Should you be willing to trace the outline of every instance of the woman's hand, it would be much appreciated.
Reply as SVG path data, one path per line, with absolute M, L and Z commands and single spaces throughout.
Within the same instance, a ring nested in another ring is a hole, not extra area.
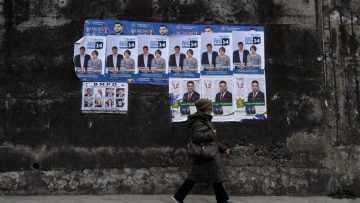
M 230 153 L 230 149 L 226 149 L 224 153 L 227 157 Z
M 217 132 L 214 128 L 213 131 L 215 135 L 216 136 L 217 136 Z

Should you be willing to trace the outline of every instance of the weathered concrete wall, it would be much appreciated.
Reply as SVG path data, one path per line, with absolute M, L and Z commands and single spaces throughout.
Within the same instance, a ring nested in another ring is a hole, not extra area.
M 80 110 L 81 84 L 73 72 L 72 63 L 73 42 L 82 36 L 83 21 L 88 18 L 193 23 L 244 24 L 266 24 L 267 90 L 269 120 L 265 122 L 247 121 L 239 123 L 216 123 L 222 141 L 232 148 L 233 154 L 225 161 L 230 175 L 230 181 L 226 183 L 232 195 L 293 195 L 360 194 L 359 173 L 360 154 L 359 125 L 360 102 L 358 73 L 359 35 L 359 0 L 338 1 L 324 0 L 299 0 L 215 1 L 206 0 L 194 1 L 169 1 L 165 0 L 141 1 L 102 0 L 98 1 L 54 0 L 49 1 L 27 0 L 0 0 L 0 70 L 0 174 L 0 194 L 54 194 L 163 193 L 172 193 L 185 177 L 188 164 L 184 150 L 187 140 L 185 123 L 168 123 L 168 96 L 166 87 L 139 85 L 130 85 L 129 115 L 83 115 Z M 207 192 L 211 189 L 206 185 L 198 185 L 194 192 Z

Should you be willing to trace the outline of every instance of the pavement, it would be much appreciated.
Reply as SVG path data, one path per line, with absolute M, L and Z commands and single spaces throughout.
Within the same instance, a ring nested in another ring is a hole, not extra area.
M 71 196 L 0 196 L 0 203 L 173 203 L 169 195 L 103 195 L 105 196 L 97 195 L 75 195 Z M 234 203 L 360 203 L 360 199 L 336 199 L 324 196 L 302 197 L 274 196 L 232 196 L 231 199 Z M 193 195 L 189 195 L 185 200 L 186 203 L 215 203 L 215 196 Z

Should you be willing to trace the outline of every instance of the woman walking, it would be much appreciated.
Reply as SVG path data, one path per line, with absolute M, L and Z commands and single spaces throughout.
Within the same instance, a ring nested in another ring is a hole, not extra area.
M 172 198 L 175 202 L 179 203 L 183 203 L 183 201 L 187 195 L 192 189 L 197 182 L 202 183 L 212 183 L 216 197 L 218 203 L 231 203 L 222 183 L 226 179 L 226 175 L 225 170 L 223 166 L 220 153 L 229 154 L 230 150 L 223 145 L 217 142 L 217 134 L 213 124 L 211 121 L 212 119 L 211 112 L 212 114 L 212 102 L 207 99 L 198 99 L 195 103 L 197 109 L 196 113 L 188 116 L 189 128 L 190 126 L 192 134 L 191 136 L 192 142 L 196 144 L 204 144 L 213 143 L 217 146 L 216 155 L 215 159 L 210 159 L 194 158 L 192 165 L 191 171 L 185 181 L 181 186 L 177 192 Z

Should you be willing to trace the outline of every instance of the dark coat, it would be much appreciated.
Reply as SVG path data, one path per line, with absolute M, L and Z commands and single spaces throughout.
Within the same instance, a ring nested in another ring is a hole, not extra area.
M 112 54 L 111 54 L 107 56 L 106 65 L 106 67 L 114 67 L 113 56 Z M 116 68 L 120 68 L 120 63 L 123 58 L 123 55 L 119 54 L 117 54 L 117 61 Z
M 263 92 L 259 91 L 257 92 L 259 93 L 257 93 L 255 98 L 253 100 L 253 92 L 250 92 L 248 95 L 248 102 L 264 102 L 265 100 L 265 96 Z
M 239 50 L 237 50 L 233 52 L 233 63 L 240 63 Z M 243 53 L 243 58 L 242 60 L 245 65 L 247 65 L 247 57 L 249 53 L 249 51 L 248 50 L 244 50 Z
M 74 58 L 74 66 L 77 67 L 81 67 L 80 55 L 76 55 Z M 88 62 L 91 58 L 91 56 L 87 54 L 85 54 L 84 61 L 84 65 L 83 63 L 85 70 L 87 70 Z
M 154 55 L 152 54 L 148 54 L 148 59 L 147 64 L 144 64 L 144 54 L 140 54 L 139 56 L 138 54 L 138 67 L 147 67 L 151 69 L 151 62 L 154 57 Z
M 219 97 L 221 96 L 221 92 L 217 93 L 215 98 L 215 102 L 232 102 L 232 93 L 231 93 L 228 91 L 227 90 L 223 98 Z
M 207 64 L 212 65 L 215 67 L 216 63 L 216 57 L 218 56 L 218 52 L 214 51 L 212 53 L 212 59 L 211 64 L 209 64 L 208 52 L 206 52 L 202 53 L 201 63 L 202 65 Z
M 187 179 L 197 182 L 205 182 L 209 183 L 220 182 L 226 181 L 227 177 L 222 161 L 221 154 L 225 152 L 226 148 L 227 147 L 217 142 L 217 137 L 213 131 L 214 127 L 213 123 L 211 122 L 212 116 L 207 114 L 199 111 L 194 114 L 188 116 L 189 127 L 191 128 L 192 134 L 192 142 L 197 143 L 206 143 L 215 142 L 218 146 L 219 150 L 215 159 L 211 160 L 197 159 L 196 158 L 193 160 L 192 167 Z
M 196 102 L 199 98 L 200 100 L 200 94 L 194 91 L 190 98 L 188 98 L 189 93 L 188 92 L 183 95 L 183 102 Z
M 170 55 L 169 60 L 169 66 L 172 67 L 177 67 L 175 54 L 171 54 L 173 55 Z M 183 62 L 186 57 L 186 55 L 182 53 L 180 53 L 179 66 L 179 68 L 180 66 L 182 70 L 183 67 Z

